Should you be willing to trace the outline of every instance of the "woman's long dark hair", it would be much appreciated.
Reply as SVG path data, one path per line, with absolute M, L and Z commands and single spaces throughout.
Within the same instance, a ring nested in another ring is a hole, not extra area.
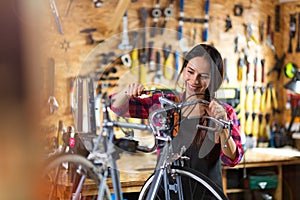
M 194 47 L 185 55 L 183 64 L 178 77 L 177 82 L 178 83 L 180 76 L 190 60 L 196 57 L 203 57 L 210 63 L 211 69 L 211 80 L 209 85 L 206 91 L 205 92 L 205 96 L 207 100 L 209 100 L 214 97 L 215 92 L 219 89 L 222 83 L 224 76 L 224 70 L 223 61 L 221 56 L 218 50 L 214 47 L 210 45 L 204 44 L 198 44 L 198 45 Z

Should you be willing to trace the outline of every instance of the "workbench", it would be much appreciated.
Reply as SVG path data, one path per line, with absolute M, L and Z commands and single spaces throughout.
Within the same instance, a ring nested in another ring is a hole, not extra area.
M 227 189 L 227 174 L 228 170 L 238 169 L 242 169 L 245 167 L 247 170 L 251 168 L 272 167 L 277 167 L 278 183 L 277 188 L 275 192 L 275 199 L 279 200 L 282 199 L 283 191 L 282 192 L 283 180 L 283 167 L 287 165 L 300 165 L 300 152 L 296 150 L 292 149 L 258 148 L 257 148 L 247 150 L 243 159 L 238 165 L 232 168 L 226 166 L 222 166 L 223 176 L 222 178 L 223 182 L 224 192 L 228 195 L 234 193 L 241 193 L 246 191 L 242 188 L 231 189 Z M 126 152 L 121 154 L 121 157 L 118 161 L 118 166 L 120 170 L 120 176 L 122 188 L 123 193 L 132 193 L 139 192 L 144 183 L 147 179 L 153 172 L 155 168 L 156 160 L 156 153 L 128 153 Z M 108 186 L 112 188 L 111 182 L 108 180 Z M 89 194 L 97 192 L 96 189 L 94 191 L 90 191 Z M 300 169 L 299 172 L 295 172 L 299 177 L 300 173 Z

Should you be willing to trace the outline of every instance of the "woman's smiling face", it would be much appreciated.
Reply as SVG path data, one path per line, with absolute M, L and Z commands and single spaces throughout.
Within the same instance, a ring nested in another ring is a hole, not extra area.
M 211 68 L 209 62 L 203 57 L 195 57 L 190 60 L 184 70 L 183 75 L 184 81 L 186 85 L 186 91 L 188 95 L 191 95 L 197 93 L 204 93 L 207 88 L 208 88 L 211 78 Z

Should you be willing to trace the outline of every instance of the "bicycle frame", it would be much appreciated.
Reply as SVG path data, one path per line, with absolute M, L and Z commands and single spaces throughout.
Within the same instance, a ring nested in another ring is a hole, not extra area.
M 149 115 L 149 125 L 124 122 L 112 121 L 109 115 L 109 102 L 104 95 L 102 102 L 102 108 L 103 120 L 100 132 L 100 134 L 98 135 L 91 154 L 90 153 L 89 158 L 94 158 L 99 160 L 102 165 L 102 177 L 98 191 L 98 199 L 101 200 L 105 192 L 104 187 L 110 171 L 114 193 L 116 200 L 121 200 L 123 199 L 120 179 L 118 169 L 117 162 L 120 152 L 114 149 L 114 127 L 131 128 L 131 129 L 146 130 L 151 131 L 155 139 L 153 147 L 149 148 L 136 145 L 136 150 L 146 152 L 150 152 L 156 149 L 158 141 L 163 141 L 164 145 L 157 164 L 158 169 L 155 173 L 153 183 L 150 188 L 149 197 L 148 195 L 147 200 L 152 200 L 157 192 L 158 187 L 162 180 L 164 181 L 164 185 L 168 186 L 167 174 L 170 166 L 175 163 L 175 164 L 180 165 L 180 159 L 185 159 L 181 156 L 184 152 L 183 148 L 180 154 L 175 156 L 176 158 L 170 158 L 172 152 L 172 144 L 171 146 L 172 136 L 168 135 L 170 130 L 170 126 L 156 127 L 154 118 L 163 113 L 167 113 L 171 115 L 175 112 L 180 115 L 182 108 L 200 103 L 207 106 L 209 102 L 202 100 L 197 100 L 180 103 L 176 103 L 163 96 L 159 97 L 159 101 L 161 102 L 162 108 L 154 111 Z M 227 128 L 231 127 L 229 122 L 224 121 L 212 118 L 209 118 L 219 125 L 213 129 L 210 127 L 198 125 L 196 128 L 200 128 L 208 130 L 218 130 L 221 128 Z M 75 200 L 79 199 L 80 192 L 83 182 L 86 177 L 83 175 L 80 180 L 73 198 Z M 174 188 L 178 191 L 179 199 L 183 199 L 182 187 L 178 188 Z M 170 199 L 170 191 L 166 189 L 165 193 L 166 199 Z M 101 141 L 103 142 L 104 152 L 99 153 Z M 181 181 L 179 176 L 176 177 L 178 185 L 181 186 Z M 107 164 L 111 165 L 109 170 Z

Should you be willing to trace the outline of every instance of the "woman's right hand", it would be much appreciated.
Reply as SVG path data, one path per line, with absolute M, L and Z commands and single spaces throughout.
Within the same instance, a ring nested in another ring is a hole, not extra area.
M 143 84 L 135 83 L 130 83 L 132 84 L 128 84 L 127 87 L 125 87 L 123 91 L 124 91 L 125 94 L 129 97 L 137 97 L 141 95 L 143 90 L 145 89 L 144 85 Z

